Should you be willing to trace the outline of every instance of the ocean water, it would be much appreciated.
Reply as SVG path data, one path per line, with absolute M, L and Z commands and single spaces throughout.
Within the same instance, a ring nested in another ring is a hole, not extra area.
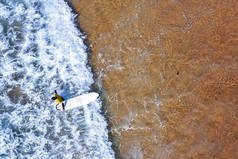
M 44 159 L 52 159 L 56 158 L 63 159 L 78 158 L 92 159 L 96 158 L 109 159 L 114 158 L 114 153 L 111 147 L 111 143 L 108 139 L 108 135 L 107 124 L 104 118 L 100 113 L 100 109 L 102 105 L 100 98 L 86 106 L 64 112 L 55 110 L 55 103 L 50 99 L 55 90 L 66 98 L 73 97 L 84 93 L 91 92 L 91 86 L 93 82 L 93 76 L 87 63 L 87 58 L 86 47 L 83 42 L 84 37 L 77 29 L 74 23 L 75 16 L 72 12 L 70 7 L 62 0 L 0 0 L 0 106 L 0 158 L 6 159 L 19 158 Z

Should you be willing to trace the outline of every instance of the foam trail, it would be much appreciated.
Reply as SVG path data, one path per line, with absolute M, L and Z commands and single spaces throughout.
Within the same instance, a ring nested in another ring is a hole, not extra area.
M 55 111 L 54 103 L 49 99 L 53 94 L 54 89 L 67 98 L 82 94 L 91 91 L 90 87 L 94 81 L 90 69 L 87 65 L 87 57 L 86 48 L 83 42 L 83 37 L 74 24 L 74 17 L 68 5 L 62 0 L 5 0 L 0 2 L 0 80 L 1 84 L 0 89 L 0 158 L 29 158 L 33 159 L 52 158 L 76 158 L 95 159 L 104 158 L 109 159 L 114 158 L 114 153 L 111 147 L 111 143 L 108 138 L 107 124 L 100 113 L 101 103 L 100 99 L 84 107 L 64 112 Z

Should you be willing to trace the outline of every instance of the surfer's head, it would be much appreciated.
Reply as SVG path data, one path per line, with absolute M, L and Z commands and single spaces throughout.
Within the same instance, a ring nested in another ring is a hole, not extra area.
M 50 99 L 55 100 L 57 99 L 57 97 L 53 97 Z

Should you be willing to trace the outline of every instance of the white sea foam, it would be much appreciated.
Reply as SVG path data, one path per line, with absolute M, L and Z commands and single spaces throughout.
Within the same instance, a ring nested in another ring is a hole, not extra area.
M 72 97 L 90 91 L 90 87 L 93 82 L 93 78 L 87 63 L 86 47 L 83 43 L 82 36 L 78 31 L 74 23 L 74 16 L 71 12 L 71 10 L 63 0 L 35 0 L 15 1 L 7 0 L 0 3 L 0 73 L 0 80 L 1 84 L 0 89 L 1 94 L 0 99 L 0 158 L 29 158 L 33 159 L 44 158 L 105 158 L 107 159 L 114 158 L 114 153 L 108 140 L 107 124 L 100 113 L 101 103 L 100 99 L 84 107 L 65 112 L 59 112 L 55 110 L 54 103 L 50 99 L 55 89 L 66 98 Z

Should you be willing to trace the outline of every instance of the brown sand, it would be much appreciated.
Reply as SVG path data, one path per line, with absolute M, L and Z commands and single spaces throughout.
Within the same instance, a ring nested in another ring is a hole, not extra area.
M 111 126 L 111 130 L 119 151 L 117 158 L 135 159 L 238 159 L 238 8 L 238 0 L 232 0 L 114 0 L 70 0 L 79 14 L 78 19 L 81 27 L 88 36 L 92 51 L 91 61 L 97 77 L 97 81 L 101 83 L 105 89 L 104 93 Z

